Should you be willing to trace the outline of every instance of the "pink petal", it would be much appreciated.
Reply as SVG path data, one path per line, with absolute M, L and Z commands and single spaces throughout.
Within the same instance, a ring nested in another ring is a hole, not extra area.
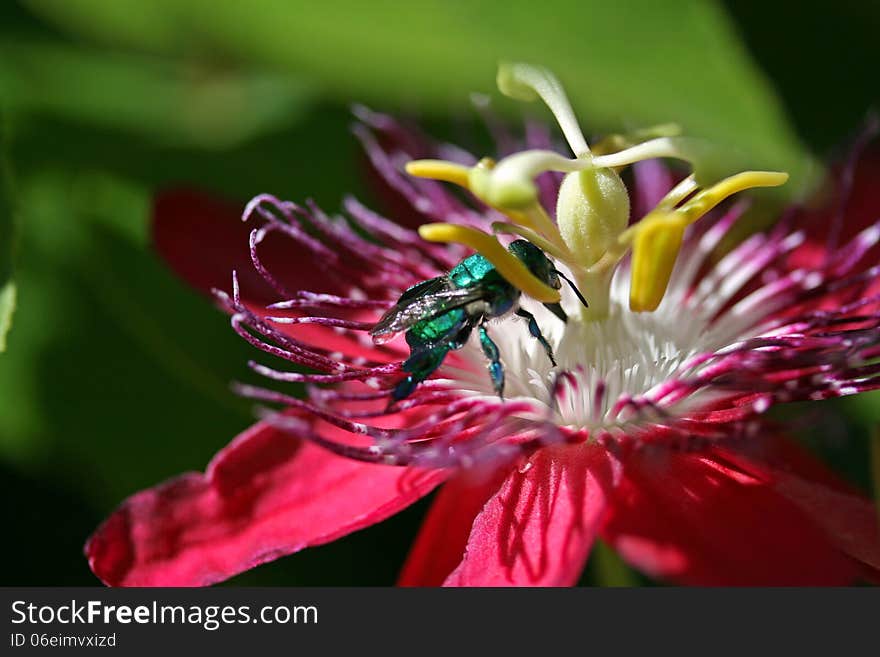
M 378 522 L 424 496 L 445 478 L 444 472 L 364 464 L 339 457 L 264 424 L 257 424 L 236 438 L 212 460 L 204 474 L 188 473 L 130 497 L 100 526 L 84 547 L 93 572 L 108 585 L 141 586 L 193 586 L 215 583 L 255 566 L 311 546 L 319 545 Z
M 602 535 L 623 558 L 650 575 L 688 584 L 709 585 L 829 585 L 851 583 L 857 575 L 857 565 L 830 543 L 825 533 L 796 506 L 781 495 L 766 481 L 727 464 L 710 453 L 698 454 L 636 454 L 625 463 L 623 481 L 617 489 Z
M 489 499 L 497 492 L 510 473 L 510 467 L 501 467 L 490 473 L 465 471 L 448 481 L 439 491 L 434 501 L 405 564 L 398 583 L 402 586 L 439 586 L 462 560 L 474 520 Z
M 463 560 L 444 582 L 449 586 L 508 586 L 513 585 L 564 586 L 574 584 L 581 573 L 601 519 L 606 511 L 608 495 L 614 479 L 614 465 L 605 449 L 597 446 L 578 445 L 546 448 L 536 453 L 527 464 L 512 473 L 500 489 L 486 504 L 473 523 Z

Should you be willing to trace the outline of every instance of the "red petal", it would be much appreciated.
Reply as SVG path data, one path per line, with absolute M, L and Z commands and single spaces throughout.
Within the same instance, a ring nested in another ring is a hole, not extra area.
M 606 508 L 606 502 L 613 479 L 613 464 L 605 449 L 596 446 L 576 445 L 542 449 L 532 457 L 525 471 L 522 467 L 509 476 L 498 493 L 489 500 L 474 522 L 462 561 L 444 583 L 449 586 L 505 586 L 513 585 L 566 586 L 576 582 L 581 573 L 598 526 Z
M 84 547 L 93 572 L 108 585 L 143 586 L 191 586 L 215 583 L 260 564 L 308 547 L 322 544 L 385 519 L 425 495 L 447 476 L 442 472 L 364 464 L 336 456 L 264 424 L 257 424 L 239 436 L 213 459 L 204 474 L 188 473 L 130 497 L 99 528 Z
M 839 492 L 854 495 L 858 493 L 857 489 L 840 477 L 823 462 L 794 440 L 781 433 L 765 432 L 759 440 L 745 442 L 736 449 L 719 449 L 718 453 L 741 469 L 748 471 L 758 476 L 772 477 L 767 474 L 768 469 L 788 472 L 830 488 Z
M 875 505 L 860 494 L 797 444 L 781 436 L 771 436 L 760 442 L 765 446 L 758 457 L 752 452 L 752 459 L 736 453 L 724 452 L 725 457 L 741 468 L 772 483 L 774 488 L 797 506 L 827 533 L 828 540 L 849 555 L 875 569 L 880 570 L 880 528 Z
M 273 297 L 271 289 L 264 283 L 251 264 L 248 239 L 252 226 L 240 221 L 244 205 L 219 199 L 195 190 L 185 189 L 172 189 L 158 194 L 154 199 L 153 210 L 152 236 L 154 247 L 175 273 L 197 290 L 207 293 L 213 288 L 230 290 L 233 270 L 238 272 L 243 287 L 264 302 Z
M 490 473 L 482 472 L 476 473 L 464 472 L 449 481 L 440 489 L 406 561 L 398 583 L 402 586 L 439 586 L 462 560 L 474 520 L 489 499 L 496 494 L 510 472 L 510 468 L 502 467 Z
M 820 265 L 831 250 L 843 247 L 860 232 L 880 220 L 880 194 L 876 193 L 880 181 L 880 144 L 875 143 L 850 156 L 857 159 L 841 164 L 833 170 L 827 188 L 820 190 L 818 206 L 805 211 L 797 219 L 797 226 L 806 230 L 807 239 L 803 246 L 796 250 L 790 258 L 791 268 Z M 872 263 L 876 262 L 876 248 L 864 257 L 865 262 Z
M 281 298 L 259 275 L 251 261 L 248 236 L 257 223 L 240 221 L 244 205 L 225 201 L 194 190 L 180 189 L 159 193 L 154 200 L 153 221 L 153 239 L 155 248 L 175 273 L 197 290 L 208 294 L 213 288 L 230 291 L 233 271 L 238 275 L 243 301 L 257 314 L 266 314 L 264 306 Z M 270 234 L 259 247 L 261 258 L 274 275 L 291 289 L 340 294 L 345 293 L 324 276 L 313 254 L 292 240 L 277 234 Z M 379 362 L 389 362 L 390 356 L 377 350 L 366 335 L 359 336 L 349 331 L 341 333 L 329 327 L 313 324 L 281 325 L 276 327 L 298 340 L 332 352 L 337 351 L 350 357 L 360 357 Z M 378 319 L 378 311 L 339 312 L 335 316 L 351 320 L 370 321 Z M 275 315 L 297 316 L 295 312 L 275 311 Z
M 867 500 L 851 495 L 845 494 L 788 473 L 778 471 L 774 473 L 776 480 L 776 490 L 793 502 L 814 520 L 819 527 L 826 531 L 829 539 L 832 543 L 852 557 L 880 571 L 880 530 L 878 526 L 876 508 Z
M 154 199 L 152 233 L 155 248 L 175 273 L 196 289 L 207 293 L 213 288 L 230 291 L 233 269 L 238 274 L 243 297 L 250 302 L 261 305 L 278 300 L 279 295 L 262 279 L 252 264 L 249 247 L 249 233 L 260 224 L 255 221 L 241 222 L 244 204 L 216 198 L 199 191 L 187 189 L 171 189 L 158 194 Z M 342 290 L 323 274 L 313 254 L 293 241 L 279 234 L 270 234 L 260 246 L 260 256 L 269 270 L 290 289 L 340 294 Z
M 857 574 L 857 566 L 831 544 L 822 530 L 764 480 L 725 464 L 711 454 L 635 455 L 624 464 L 624 480 L 618 488 L 602 535 L 625 559 L 648 574 L 682 583 L 705 585 L 821 585 L 844 584 L 853 581 Z

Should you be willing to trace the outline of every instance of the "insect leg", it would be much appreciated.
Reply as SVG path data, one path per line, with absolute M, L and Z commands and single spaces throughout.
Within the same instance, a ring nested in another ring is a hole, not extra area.
M 552 349 L 550 345 L 543 335 L 533 315 L 520 307 L 516 312 L 517 315 L 528 320 L 528 326 L 530 334 L 540 342 L 553 366 L 556 367 L 557 365 Z
M 400 401 L 406 398 L 413 392 L 417 385 L 426 379 L 440 366 L 449 350 L 448 345 L 440 345 L 434 347 L 414 352 L 402 365 L 403 371 L 410 372 L 408 376 L 397 384 L 391 395 L 393 401 Z
M 479 328 L 479 335 L 481 347 L 485 355 L 489 360 L 488 370 L 494 388 L 499 397 L 503 398 L 504 380 L 504 371 L 503 366 L 500 360 L 500 354 L 497 346 L 488 334 L 485 323 L 482 323 Z

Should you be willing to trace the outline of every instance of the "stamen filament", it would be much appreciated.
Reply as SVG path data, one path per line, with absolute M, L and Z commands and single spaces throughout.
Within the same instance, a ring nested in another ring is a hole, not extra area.
M 560 233 L 556 225 L 549 216 L 544 208 L 540 203 L 537 202 L 521 211 L 528 218 L 538 231 L 550 240 L 557 244 L 564 244 Z
M 621 167 L 644 160 L 665 157 L 680 159 L 693 163 L 698 155 L 699 142 L 693 138 L 681 137 L 663 137 L 647 141 L 614 153 L 596 156 L 592 159 L 595 167 Z
M 473 249 L 491 262 L 505 279 L 524 293 L 543 303 L 558 303 L 561 298 L 559 291 L 545 284 L 532 274 L 522 262 L 503 247 L 495 237 L 474 228 L 446 223 L 435 223 L 419 226 L 419 235 L 427 241 L 445 243 L 460 243 Z
M 635 130 L 624 134 L 616 133 L 607 135 L 591 147 L 594 155 L 605 155 L 619 151 L 649 140 L 662 137 L 678 137 L 682 131 L 681 126 L 675 123 L 666 123 Z
M 654 210 L 671 210 L 680 202 L 696 190 L 699 186 L 695 180 L 695 176 L 692 174 L 680 182 L 662 198 Z

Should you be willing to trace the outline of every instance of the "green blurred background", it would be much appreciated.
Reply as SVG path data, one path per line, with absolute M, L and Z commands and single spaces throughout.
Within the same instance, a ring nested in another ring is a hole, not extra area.
M 686 1 L 456 2 L 325 2 L 202 0 L 33 0 L 0 3 L 0 346 L 0 480 L 4 534 L 0 584 L 54 585 L 95 584 L 80 551 L 86 537 L 123 497 L 184 470 L 202 469 L 214 452 L 251 422 L 251 407 L 228 392 L 231 379 L 247 378 L 244 363 L 252 355 L 210 303 L 179 283 L 150 250 L 148 223 L 151 194 L 164 186 L 187 184 L 243 200 L 263 191 L 300 201 L 310 196 L 332 211 L 349 191 L 372 203 L 350 128 L 352 101 L 416 117 L 437 134 L 459 134 L 475 127 L 470 92 L 492 93 L 496 61 L 513 58 L 548 65 L 564 80 L 585 126 L 597 132 L 672 120 L 729 148 L 730 157 L 793 171 L 797 195 L 823 159 L 856 131 L 868 109 L 877 104 L 876 43 L 880 20 L 878 3 L 838 1 L 832 4 Z M 391 584 L 427 506 L 424 502 L 375 528 L 251 571 L 232 581 L 243 584 Z M 877 396 L 809 406 L 813 429 L 802 438 L 865 491 L 871 489 L 869 432 L 880 417 Z M 601 549 L 584 574 L 585 584 L 646 583 Z M 516 119 L 523 108 L 499 100 L 498 111 Z

